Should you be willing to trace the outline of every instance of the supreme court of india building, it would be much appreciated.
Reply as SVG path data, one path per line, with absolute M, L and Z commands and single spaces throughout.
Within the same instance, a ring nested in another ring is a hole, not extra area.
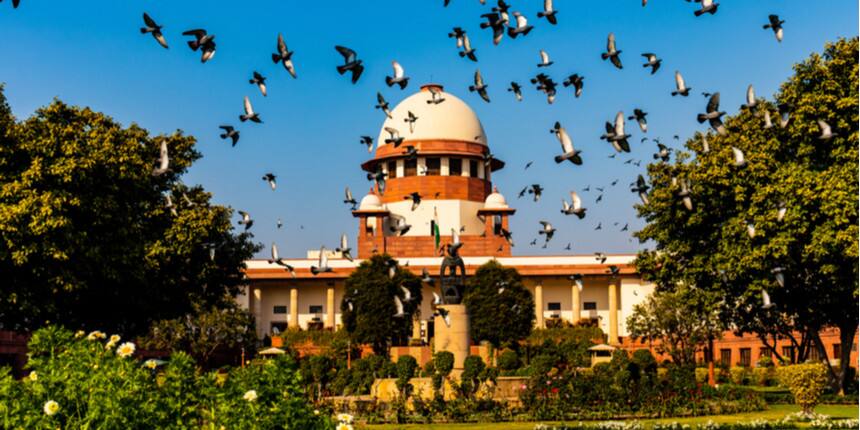
M 504 266 L 516 268 L 535 299 L 536 327 L 543 328 L 549 320 L 560 319 L 573 323 L 589 318 L 608 335 L 608 343 L 621 346 L 638 347 L 630 343 L 625 322 L 635 306 L 653 292 L 654 286 L 640 278 L 632 264 L 635 254 L 608 255 L 603 265 L 591 255 L 514 256 L 510 246 L 501 234 L 516 211 L 492 185 L 492 173 L 504 167 L 504 161 L 493 158 L 486 164 L 484 156 L 491 151 L 481 122 L 471 108 L 456 96 L 442 91 L 443 103 L 430 104 L 430 87 L 442 88 L 436 85 L 424 85 L 420 91 L 406 98 L 393 109 L 381 128 L 374 157 L 360 166 L 367 172 L 384 171 L 387 175 L 384 193 L 371 192 L 361 198 L 359 206 L 352 212 L 357 222 L 356 236 L 349 236 L 353 247 L 354 263 L 333 252 L 329 261 L 332 271 L 313 276 L 309 268 L 317 263 L 318 251 L 308 251 L 307 258 L 284 260 L 295 269 L 295 278 L 282 267 L 264 260 L 247 260 L 247 291 L 236 299 L 254 313 L 259 337 L 263 337 L 276 329 L 339 329 L 344 282 L 361 261 L 376 252 L 387 253 L 418 275 L 426 268 L 434 278 L 438 276 L 441 260 L 431 228 L 431 222 L 438 222 L 442 246 L 451 242 L 452 229 L 461 229 L 462 255 L 468 276 L 488 260 L 495 259 Z M 737 337 L 728 334 L 715 345 L 715 360 L 731 365 L 753 365 L 761 354 L 771 355 L 754 336 Z M 432 333 L 432 286 L 424 284 L 420 325 L 414 325 L 413 336 L 430 346 Z M 405 141 L 397 148 L 386 143 L 388 126 L 400 129 Z M 838 337 L 822 333 L 830 357 L 840 347 Z M 402 219 L 412 227 L 402 236 L 390 229 Z M 410 111 L 420 118 L 411 134 L 404 120 Z M 413 211 L 411 200 L 403 198 L 414 192 L 420 193 L 423 202 Z M 412 144 L 418 151 L 418 158 L 408 158 L 403 149 Z M 581 289 L 568 277 L 576 273 L 584 275 Z M 612 265 L 619 267 L 618 276 L 610 276 L 607 269 Z

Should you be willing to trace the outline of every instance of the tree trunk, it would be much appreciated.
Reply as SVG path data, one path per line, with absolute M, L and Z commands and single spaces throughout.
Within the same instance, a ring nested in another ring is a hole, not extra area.
M 819 333 L 815 333 L 810 336 L 813 345 L 819 352 L 819 356 L 824 357 L 823 361 L 827 367 L 830 378 L 831 389 L 835 392 L 840 392 L 840 379 L 836 372 L 830 364 L 828 359 L 828 355 L 825 347 L 824 346 Z
M 849 323 L 839 327 L 840 333 L 840 368 L 838 377 L 839 381 L 839 394 L 842 395 L 852 382 L 849 377 L 848 369 L 851 363 L 850 357 L 857 328 L 854 322 L 849 322 Z

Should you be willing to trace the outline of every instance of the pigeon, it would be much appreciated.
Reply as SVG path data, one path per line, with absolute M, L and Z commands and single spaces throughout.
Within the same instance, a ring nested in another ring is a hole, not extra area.
M 250 120 L 257 123 L 262 123 L 261 119 L 259 118 L 259 114 L 253 111 L 253 108 L 249 99 L 247 95 L 244 98 L 244 108 L 245 114 L 239 116 L 240 120 L 243 122 Z
M 315 276 L 319 274 L 319 273 L 332 272 L 332 268 L 328 264 L 328 257 L 325 246 L 322 246 L 319 251 L 318 261 L 318 265 L 314 266 L 313 264 L 310 268 L 311 273 Z
M 576 98 L 580 97 L 582 93 L 583 85 L 583 77 L 577 74 L 573 74 L 563 81 L 563 87 L 573 86 L 575 90 L 574 94 Z
M 360 136 L 360 142 L 361 144 L 366 146 L 369 153 L 372 152 L 373 148 L 373 138 L 370 136 L 362 135 L 364 136 Z
M 778 15 L 770 14 L 768 18 L 769 23 L 764 25 L 763 24 L 763 29 L 772 29 L 777 40 L 780 43 L 783 39 L 783 29 L 782 25 L 785 21 L 780 19 Z
M 17 9 L 20 3 L 20 0 L 12 0 L 12 4 L 14 9 Z M 1 0 L 0 0 L 1 3 L 3 1 Z
M 605 271 L 613 277 L 619 276 L 618 275 L 620 270 L 618 266 L 614 265 L 610 265 L 607 271 Z
M 616 45 L 614 33 L 609 33 L 607 40 L 607 51 L 600 55 L 603 60 L 610 59 L 610 61 L 616 68 L 621 69 L 623 68 L 619 55 L 622 51 L 616 49 Z
M 525 164 L 524 170 L 527 170 L 533 163 L 533 161 L 530 161 Z
M 483 100 L 489 103 L 490 101 L 487 91 L 488 85 L 484 84 L 480 71 L 476 69 L 474 76 L 474 85 L 469 86 L 469 92 L 477 92 Z
M 276 64 L 280 62 L 287 71 L 293 78 L 298 78 L 292 60 L 293 51 L 289 51 L 282 36 L 279 32 L 277 40 L 277 52 L 271 55 L 272 61 Z
M 404 297 L 403 302 L 410 302 L 414 299 L 410 291 L 402 285 L 398 286 L 403 293 Z
M 602 201 L 603 195 L 604 194 L 600 194 L 595 200 L 595 203 L 598 203 Z
M 629 227 L 629 224 L 628 223 L 624 223 L 626 224 L 622 227 L 620 231 L 625 232 L 623 231 L 628 231 Z
M 554 159 L 557 164 L 567 160 L 576 165 L 582 165 L 582 160 L 580 156 L 581 151 L 574 149 L 573 143 L 565 128 L 558 122 L 556 122 L 550 132 L 555 134 L 562 147 L 562 155 L 556 155 Z
M 200 29 L 195 29 L 181 33 L 186 36 L 193 36 L 195 40 L 188 41 L 188 46 L 194 51 L 201 50 L 201 62 L 205 63 L 215 56 L 216 46 L 214 41 L 215 35 L 208 34 L 206 30 Z
M 343 203 L 347 204 L 351 204 L 352 210 L 356 209 L 357 202 L 354 198 L 348 185 L 345 189 L 344 194 L 344 198 Z
M 396 224 L 389 227 L 391 232 L 396 233 L 400 236 L 402 236 L 408 232 L 411 228 L 411 225 L 407 224 L 405 218 L 401 217 L 393 218 Z
M 762 309 L 766 310 L 772 308 L 773 304 L 769 295 L 767 291 L 763 289 L 762 292 Z
M 832 137 L 837 136 L 837 133 L 832 132 L 830 125 L 826 122 L 822 120 L 818 120 L 817 123 L 819 128 L 821 132 L 820 136 L 817 138 L 820 140 L 830 140 Z
M 513 93 L 517 101 L 522 101 L 523 99 L 521 91 L 521 86 L 516 82 L 512 81 L 509 88 L 506 90 Z
M 781 222 L 784 218 L 787 211 L 787 206 L 784 200 L 777 203 L 777 220 Z
M 497 13 L 487 13 L 480 16 L 486 19 L 486 22 L 482 22 L 480 25 L 481 29 L 491 28 L 493 32 L 493 44 L 498 45 L 503 38 L 505 30 L 506 22 L 502 20 L 501 16 Z
M 769 129 L 773 127 L 774 126 L 772 122 L 771 114 L 769 109 L 765 109 L 763 114 L 764 120 L 764 124 L 763 128 L 765 129 Z
M 396 149 L 399 145 L 403 143 L 404 138 L 400 135 L 398 130 L 394 128 L 390 127 L 384 127 L 384 130 L 389 134 L 389 138 L 385 139 L 383 143 L 389 144 L 393 144 Z
M 747 234 L 750 239 L 754 238 L 756 234 L 756 229 L 755 224 L 747 220 L 746 227 Z
M 264 97 L 267 95 L 267 91 L 265 83 L 266 78 L 256 71 L 254 71 L 252 79 L 248 80 L 250 84 L 257 85 L 261 92 Z
M 262 178 L 262 180 L 266 181 L 269 185 L 272 190 L 275 191 L 277 186 L 276 181 L 276 177 L 277 176 L 272 173 L 266 173 Z
M 168 45 L 162 33 L 163 26 L 159 25 L 145 12 L 143 14 L 143 19 L 146 27 L 140 27 L 140 33 L 143 34 L 150 33 L 153 37 L 160 45 L 166 49 L 168 49 Z M 13 2 L 17 4 L 17 1 Z
M 362 64 L 362 60 L 357 59 L 357 55 L 355 51 L 346 47 L 340 46 L 335 46 L 335 48 L 344 58 L 344 64 L 337 66 L 337 70 L 340 75 L 344 75 L 348 70 L 351 74 L 351 81 L 354 85 L 358 80 L 364 70 L 364 66 Z
M 647 119 L 646 121 L 647 112 L 642 111 L 641 109 L 635 108 L 632 116 L 628 117 L 629 120 L 636 120 L 638 124 L 641 131 L 643 132 L 647 132 Z
M 393 76 L 386 76 L 385 81 L 388 87 L 392 87 L 394 85 L 399 85 L 400 89 L 405 89 L 408 84 L 410 78 L 406 76 L 403 67 L 396 61 L 392 61 L 392 66 L 394 71 Z
M 581 290 L 582 292 L 584 286 L 583 283 L 583 275 L 581 274 L 574 274 L 569 276 L 569 279 L 573 281 L 581 293 Z
M 409 111 L 407 112 L 407 116 L 408 117 L 404 118 L 404 122 L 408 123 L 409 127 L 410 133 L 414 133 L 414 125 L 418 118 L 413 112 Z
M 438 105 L 446 100 L 442 95 L 442 91 L 437 87 L 433 86 L 429 86 L 428 89 L 431 95 L 431 99 L 426 101 L 428 105 L 429 104 L 433 104 Z
M 419 206 L 421 202 L 422 197 L 419 192 L 413 192 L 403 198 L 407 200 L 412 200 L 411 211 L 415 211 Z
M 712 15 L 716 13 L 719 5 L 719 3 L 716 3 L 712 0 L 695 0 L 701 3 L 701 8 L 693 13 L 697 17 L 702 15 L 708 13 Z
M 563 206 L 561 212 L 566 215 L 576 215 L 579 219 L 583 219 L 586 215 L 587 208 L 582 207 L 582 203 L 580 198 L 575 191 L 570 191 L 570 196 L 572 201 L 569 205 L 566 200 L 562 199 Z
M 548 75 L 541 73 L 536 76 L 537 77 L 530 79 L 531 83 L 537 84 L 537 89 L 543 92 L 547 95 L 547 103 L 552 104 L 557 93 L 557 85 Z
M 169 171 L 169 167 L 170 161 L 167 144 L 166 140 L 162 139 L 160 145 L 158 162 L 158 166 L 152 172 L 152 176 L 159 176 Z
M 652 156 L 655 159 L 659 159 L 663 162 L 668 162 L 670 158 L 671 149 L 666 146 L 662 144 L 658 144 L 658 152 Z
M 606 125 L 606 132 L 605 139 L 612 144 L 613 148 L 618 152 L 630 152 L 629 142 L 627 140 L 631 135 L 625 133 L 625 118 L 623 112 L 619 111 L 616 115 L 614 126 L 607 122 Z
M 745 97 L 746 99 L 746 103 L 740 106 L 740 109 L 753 109 L 757 105 L 757 101 L 755 97 L 754 87 L 750 84 L 747 89 Z
M 534 202 L 538 202 L 542 194 L 543 189 L 541 185 L 539 184 L 532 184 L 529 189 L 527 193 L 532 194 L 535 196 L 533 198 Z
M 173 216 L 177 216 L 177 211 L 175 205 L 173 204 L 171 194 L 170 195 L 169 193 L 165 195 L 166 203 L 165 202 L 165 207 L 170 210 L 170 211 Z
M 221 139 L 225 139 L 230 138 L 232 141 L 232 147 L 235 147 L 240 137 L 240 132 L 233 127 L 229 125 L 222 125 L 218 127 L 225 132 L 219 135 Z
M 784 271 L 786 270 L 782 267 L 776 267 L 770 271 L 773 273 L 778 284 L 781 288 L 784 288 L 785 284 Z
M 498 0 L 497 6 L 492 8 L 492 11 L 498 13 L 500 18 L 500 23 L 506 26 L 510 24 L 510 18 L 508 12 L 511 6 L 503 1 L 505 0 Z
M 514 244 L 512 237 L 512 232 L 504 228 L 500 229 L 501 234 L 508 244 L 513 248 Z
M 537 239 L 533 239 L 529 244 L 531 246 L 535 246 L 537 243 Z
M 377 94 L 377 104 L 374 108 L 382 110 L 385 115 L 389 118 L 393 118 L 391 112 L 389 108 L 389 104 L 384 98 L 379 91 Z
M 556 230 L 552 225 L 552 224 L 547 221 L 538 221 L 542 225 L 542 229 L 537 233 L 540 235 L 545 235 L 545 243 L 548 243 L 552 238 Z
M 348 245 L 348 239 L 346 234 L 341 234 L 340 246 L 335 249 L 336 252 L 340 252 L 342 256 L 351 262 L 355 260 L 354 259 L 351 254 L 351 249 Z
M 241 210 L 237 211 L 241 217 L 241 220 L 237 222 L 240 225 L 244 225 L 244 227 L 245 231 L 246 231 L 251 228 L 254 222 L 249 213 Z
M 536 66 L 538 67 L 548 67 L 553 64 L 553 61 L 551 61 L 547 52 L 542 49 L 539 51 L 540 59 L 541 57 L 541 62 Z
M 790 119 L 790 112 L 791 108 L 788 104 L 778 104 L 779 123 L 780 128 L 784 128 L 787 126 Z
M 278 229 L 282 228 L 283 227 L 283 223 L 281 219 L 279 217 L 276 222 L 276 225 Z
M 554 10 L 553 5 L 553 0 L 544 0 L 544 10 L 537 13 L 538 18 L 546 18 L 549 23 L 553 25 L 557 25 L 557 20 L 556 16 L 558 11 Z
M 472 48 L 470 40 L 468 36 L 464 34 L 462 38 L 462 50 L 458 53 L 461 58 L 465 57 L 477 63 L 477 58 L 475 54 L 476 50 Z
M 727 132 L 720 118 L 726 113 L 719 111 L 720 97 L 719 91 L 713 94 L 712 94 L 706 107 L 706 113 L 697 115 L 697 120 L 700 124 L 707 120 L 712 128 L 720 135 L 725 135 Z
M 647 192 L 649 188 L 643 176 L 640 174 L 638 177 L 634 187 L 631 188 L 631 192 L 639 193 L 638 194 L 643 204 L 647 205 L 648 201 Z
M 516 19 L 516 26 L 507 28 L 507 32 L 510 37 L 515 39 L 517 36 L 521 35 L 525 36 L 532 30 L 533 26 L 529 25 L 527 20 L 525 16 L 518 12 L 514 12 L 513 14 Z
M 607 257 L 605 253 L 601 252 L 595 252 L 594 255 L 595 255 L 595 259 L 600 263 L 598 264 L 604 264 L 607 259 Z
M 660 67 L 663 59 L 659 59 L 654 53 L 643 53 L 642 56 L 645 57 L 647 62 L 642 67 L 651 67 L 651 75 L 655 74 Z
M 676 90 L 671 93 L 672 96 L 680 95 L 685 97 L 689 95 L 689 92 L 692 88 L 686 86 L 685 82 L 682 76 L 679 71 L 675 71 L 675 78 Z
M 460 27 L 454 27 L 450 33 L 448 33 L 448 38 L 455 38 L 457 48 L 463 47 L 464 38 L 467 32 Z
M 733 163 L 735 167 L 744 167 L 747 163 L 744 154 L 739 148 L 732 146 L 731 148 L 733 155 L 734 159 L 734 163 Z
M 367 180 L 374 180 L 376 184 L 380 194 L 383 194 L 385 189 L 385 179 L 387 174 L 383 172 L 379 168 L 377 171 L 367 174 Z
M 426 267 L 422 269 L 422 274 L 421 281 L 425 283 L 432 284 L 433 284 L 433 280 L 430 276 L 429 272 Z M 434 299 L 434 303 L 435 305 L 435 301 Z
M 693 206 L 691 198 L 691 194 L 690 185 L 688 180 L 684 180 L 680 182 L 681 188 L 677 195 L 681 198 L 684 206 L 688 211 L 693 211 Z
M 269 264 L 276 264 L 284 267 L 287 271 L 291 273 L 294 278 L 295 276 L 294 267 L 286 263 L 279 255 L 278 249 L 274 241 L 271 246 L 271 259 L 267 260 Z

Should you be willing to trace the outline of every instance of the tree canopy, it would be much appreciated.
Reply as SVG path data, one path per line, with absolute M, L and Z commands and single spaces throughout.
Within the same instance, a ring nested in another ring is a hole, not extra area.
M 698 133 L 686 143 L 686 150 L 677 151 L 675 163 L 654 163 L 647 168 L 652 189 L 638 211 L 648 224 L 636 235 L 642 241 L 654 241 L 656 249 L 640 253 L 635 264 L 645 278 L 656 283 L 659 289 L 672 290 L 681 285 L 719 293 L 722 316 L 738 331 L 755 333 L 772 346 L 776 337 L 786 337 L 794 341 L 802 361 L 810 348 L 824 349 L 817 333 L 826 326 L 840 327 L 843 349 L 841 380 L 846 383 L 850 347 L 858 322 L 858 211 L 858 39 L 829 43 L 822 54 L 815 53 L 794 67 L 794 74 L 782 85 L 772 101 L 759 98 L 758 105 L 724 118 L 726 134 Z M 834 138 L 821 138 L 820 120 L 832 127 Z M 733 161 L 735 148 L 744 154 L 745 164 Z M 688 191 L 692 209 L 685 208 L 683 191 Z
M 422 299 L 422 286 L 420 278 L 398 265 L 396 261 L 385 253 L 363 261 L 355 271 L 346 279 L 344 296 L 341 305 L 341 318 L 344 328 L 349 332 L 352 339 L 357 342 L 370 344 L 376 354 L 386 356 L 392 341 L 410 338 L 413 321 L 413 315 L 417 313 Z M 403 315 L 396 316 L 395 295 L 403 304 Z M 411 297 L 408 301 L 403 289 L 408 290 Z M 389 276 L 392 267 L 394 276 Z
M 41 326 L 48 320 L 74 328 L 109 330 L 133 335 L 143 333 L 154 320 L 174 318 L 189 312 L 195 302 L 207 307 L 224 303 L 239 291 L 244 261 L 257 249 L 246 233 L 234 234 L 230 221 L 231 209 L 210 203 L 210 195 L 198 186 L 190 187 L 181 183 L 181 177 L 200 154 L 194 150 L 195 139 L 178 131 L 169 135 L 154 135 L 135 124 L 124 127 L 105 114 L 55 101 L 23 122 L 16 122 L 0 90 L 0 272 L 4 276 L 0 298 L 0 328 L 24 330 Z M 167 144 L 170 160 L 169 171 L 160 175 L 153 174 L 162 141 Z
M 523 284 L 520 276 L 515 268 L 505 267 L 496 261 L 491 260 L 478 268 L 474 276 L 469 279 L 463 301 L 468 311 L 470 322 L 470 331 L 472 339 L 478 342 L 487 341 L 497 347 L 506 343 L 515 342 L 525 338 L 530 334 L 536 317 L 534 300 L 531 293 Z

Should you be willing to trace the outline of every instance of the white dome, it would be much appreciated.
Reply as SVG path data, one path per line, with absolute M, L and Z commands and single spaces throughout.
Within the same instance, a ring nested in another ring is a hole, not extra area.
M 446 100 L 437 104 L 427 103 L 432 97 L 427 84 L 418 92 L 409 96 L 398 104 L 391 112 L 393 118 L 386 118 L 381 129 L 377 140 L 378 146 L 386 145 L 384 140 L 390 137 L 384 129 L 388 127 L 397 129 L 405 141 L 426 140 L 451 140 L 480 143 L 486 145 L 487 140 L 481 123 L 474 111 L 464 102 L 456 96 L 443 91 L 440 96 Z M 410 132 L 409 124 L 404 121 L 410 111 L 419 118 L 414 122 L 414 131 Z
M 359 205 L 359 210 L 382 210 L 382 203 L 378 195 L 374 193 L 369 193 L 362 198 Z
M 497 191 L 494 190 L 494 192 L 488 195 L 485 201 L 484 205 L 484 209 L 507 209 L 508 207 L 505 197 Z

